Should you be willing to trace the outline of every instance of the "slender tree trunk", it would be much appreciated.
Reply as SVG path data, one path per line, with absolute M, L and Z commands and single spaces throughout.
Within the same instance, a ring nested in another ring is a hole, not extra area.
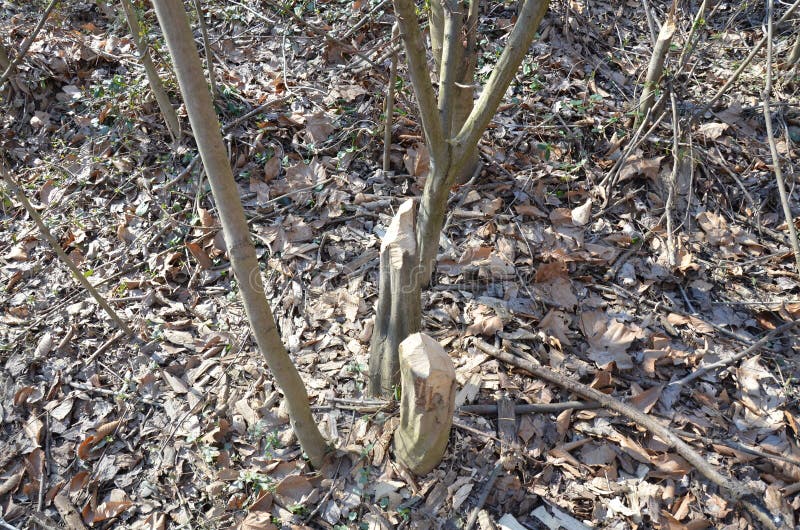
M 395 8 L 406 48 L 412 82 L 421 112 L 422 121 L 431 154 L 431 168 L 420 205 L 417 221 L 417 239 L 420 249 L 420 285 L 429 284 L 435 264 L 441 230 L 443 226 L 449 190 L 458 176 L 462 175 L 471 160 L 469 155 L 476 147 L 479 140 L 497 109 L 527 52 L 549 4 L 548 0 L 527 0 L 524 6 L 498 62 L 474 107 L 462 126 L 452 138 L 444 137 L 441 120 L 430 119 L 435 100 L 424 61 L 424 48 L 414 35 L 420 31 L 410 0 L 395 0 Z
M 477 63 L 477 29 L 480 0 L 471 0 L 464 28 L 466 36 L 462 41 L 465 45 L 462 52 L 463 62 L 462 74 L 455 88 L 455 92 L 452 131 L 460 131 L 474 107 L 475 81 L 475 71 Z M 457 176 L 457 182 L 464 183 L 474 174 L 478 167 L 479 161 L 479 155 L 477 146 L 471 150 L 466 155 L 468 159 L 464 169 L 461 174 Z
M 198 22 L 200 27 L 204 46 L 204 51 L 206 58 L 208 73 L 208 77 L 213 99 L 219 99 L 219 91 L 216 81 L 216 77 L 213 59 L 213 53 L 210 47 L 210 41 L 205 20 L 204 11 L 202 7 L 201 0 L 194 0 L 194 3 L 198 18 Z
M 266 299 L 260 271 L 239 195 L 222 139 L 219 124 L 194 42 L 186 13 L 180 0 L 154 0 L 156 12 L 172 57 L 196 142 L 211 185 L 213 195 L 218 207 L 232 268 L 255 339 L 266 360 L 276 382 L 286 399 L 291 424 L 312 465 L 318 467 L 322 464 L 327 445 L 319 430 L 311 412 L 305 387 L 281 340 L 273 315 Z
M 127 22 L 146 73 L 149 85 L 165 121 L 169 132 L 173 139 L 177 141 L 181 136 L 179 121 L 175 110 L 163 85 L 150 55 L 148 44 L 144 40 L 138 17 L 130 0 L 120 0 L 127 20 Z
M 482 134 L 488 125 L 529 48 L 549 4 L 549 0 L 527 0 L 509 37 L 508 41 L 481 95 L 468 114 L 464 110 L 468 105 L 458 111 L 458 99 L 467 97 L 458 92 L 464 53 L 474 48 L 474 40 L 464 49 L 462 42 L 465 19 L 468 33 L 477 24 L 477 4 L 473 2 L 468 13 L 458 13 L 459 5 L 454 0 L 432 0 L 432 19 L 435 12 L 434 5 L 441 1 L 443 18 L 438 99 L 432 85 L 423 38 L 413 0 L 394 0 L 397 21 L 405 48 L 409 73 L 419 109 L 419 115 L 431 158 L 430 168 L 416 218 L 416 244 L 412 253 L 409 246 L 395 245 L 396 250 L 385 253 L 382 247 L 379 293 L 370 361 L 370 391 L 375 395 L 383 394 L 399 380 L 398 344 L 411 333 L 420 329 L 420 290 L 430 282 L 435 263 L 450 189 L 454 182 L 475 159 L 472 155 Z M 470 78 L 474 73 L 474 65 L 468 67 Z M 397 270 L 386 265 L 389 261 Z M 413 222 L 413 217 L 406 224 Z
M 798 32 L 795 42 L 787 60 L 785 64 L 785 69 L 789 69 L 795 65 L 800 59 L 800 32 Z
M 442 3 L 443 0 L 430 0 L 429 31 L 430 35 L 432 55 L 434 60 L 435 72 L 439 76 L 441 66 L 443 45 L 444 25 L 444 13 Z

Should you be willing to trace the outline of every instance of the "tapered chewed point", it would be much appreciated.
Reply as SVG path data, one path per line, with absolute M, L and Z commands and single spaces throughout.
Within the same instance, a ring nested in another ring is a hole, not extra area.
M 438 342 L 426 334 L 414 333 L 406 338 L 399 346 L 401 387 L 402 393 L 401 401 L 400 424 L 394 436 L 395 457 L 418 476 L 427 473 L 442 461 L 449 437 L 455 405 L 456 382 L 453 362 Z

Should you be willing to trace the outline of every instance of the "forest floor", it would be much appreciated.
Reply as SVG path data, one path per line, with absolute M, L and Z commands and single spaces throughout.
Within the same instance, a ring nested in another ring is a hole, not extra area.
M 591 404 L 559 406 L 577 396 L 494 359 L 475 345 L 488 343 L 628 402 L 668 426 L 719 471 L 756 493 L 779 527 L 794 528 L 800 508 L 800 344 L 791 328 L 748 350 L 760 337 L 800 316 L 800 286 L 777 189 L 762 111 L 766 53 L 763 49 L 718 103 L 690 121 L 762 38 L 765 13 L 762 3 L 721 1 L 696 27 L 697 44 L 684 69 L 674 75 L 699 2 L 681 2 L 675 44 L 667 62 L 681 123 L 674 124 L 669 104 L 664 118 L 633 147 L 632 118 L 655 36 L 638 1 L 554 0 L 527 58 L 480 145 L 482 171 L 453 192 L 433 285 L 423 295 L 423 328 L 452 355 L 458 379 L 457 410 L 445 460 L 429 475 L 414 478 L 394 462 L 390 445 L 398 406 L 370 401 L 365 385 L 381 237 L 398 205 L 421 192 L 428 161 L 401 53 L 390 172 L 382 172 L 383 105 L 388 76 L 392 4 L 373 0 L 291 3 L 291 13 L 272 1 L 230 2 L 204 1 L 219 94 L 216 103 L 280 332 L 305 382 L 320 428 L 341 456 L 317 472 L 304 460 L 267 366 L 255 346 L 230 271 L 212 198 L 191 135 L 172 143 L 149 90 L 132 40 L 117 9 L 86 1 L 59 4 L 0 94 L 2 160 L 72 259 L 137 334 L 128 340 L 70 275 L 8 187 L 0 185 L 0 527 L 6 528 L 295 528 L 463 528 L 474 507 L 481 507 L 480 528 L 502 521 L 506 528 L 757 528 L 750 515 L 667 444 L 628 419 Z M 797 71 L 779 69 L 795 38 L 790 24 L 776 26 L 773 120 L 781 166 L 796 207 L 800 124 Z M 513 4 L 491 3 L 481 14 L 479 79 L 490 74 L 516 14 Z M 0 3 L 0 39 L 13 55 L 32 32 L 47 2 Z M 175 106 L 181 101 L 152 9 L 139 8 Z M 676 190 L 668 233 L 665 183 L 674 175 Z M 667 2 L 653 1 L 655 26 L 666 17 Z M 498 419 L 498 403 L 515 403 L 516 415 Z M 527 404 L 554 404 L 554 413 L 528 413 Z M 717 360 L 724 365 L 681 380 Z

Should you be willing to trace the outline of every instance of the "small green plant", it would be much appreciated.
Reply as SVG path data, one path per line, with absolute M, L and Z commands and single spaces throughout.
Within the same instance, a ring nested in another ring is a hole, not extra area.
M 277 485 L 273 479 L 267 475 L 249 470 L 241 471 L 238 480 L 234 482 L 233 487 L 242 490 L 250 488 L 256 494 L 265 491 L 273 492 Z
M 211 445 L 207 444 L 203 444 L 199 446 L 200 454 L 204 461 L 208 464 L 213 464 L 220 455 L 220 451 L 215 447 Z

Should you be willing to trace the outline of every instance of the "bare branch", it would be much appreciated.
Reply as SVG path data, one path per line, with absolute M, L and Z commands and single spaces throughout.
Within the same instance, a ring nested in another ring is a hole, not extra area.
M 444 163 L 447 151 L 447 146 L 443 139 L 443 132 L 441 120 L 437 108 L 437 102 L 429 74 L 424 41 L 416 14 L 416 8 L 413 0 L 395 0 L 394 4 L 402 39 L 405 45 L 409 72 L 419 108 L 422 127 L 429 145 L 431 160 L 434 165 L 439 165 Z
M 459 173 L 460 168 L 465 162 L 464 154 L 468 153 L 477 143 L 495 113 L 531 44 L 541 21 L 549 5 L 549 0 L 527 0 L 514 27 L 498 62 L 473 110 L 454 140 L 453 174 Z

